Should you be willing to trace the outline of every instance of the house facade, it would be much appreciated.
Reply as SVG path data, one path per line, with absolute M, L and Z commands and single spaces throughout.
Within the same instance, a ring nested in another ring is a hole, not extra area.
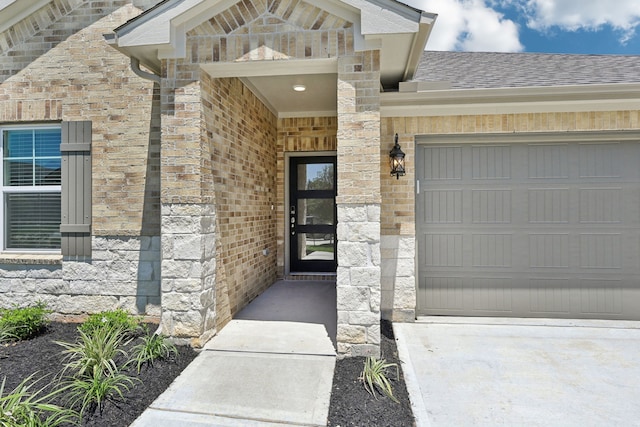
M 201 346 L 252 300 L 279 278 L 336 280 L 338 353 L 349 356 L 379 354 L 379 320 L 409 321 L 426 314 L 639 319 L 640 179 L 633 162 L 640 157 L 640 82 L 638 58 L 507 54 L 478 54 L 422 52 L 437 17 L 392 1 L 118 0 L 104 2 L 45 0 L 28 5 L 14 0 L 0 10 L 0 123 L 2 139 L 3 223 L 0 262 L 0 307 L 43 300 L 59 315 L 75 315 L 116 308 L 160 318 L 163 334 Z M 388 164 L 396 133 L 405 156 L 406 176 L 390 176 Z

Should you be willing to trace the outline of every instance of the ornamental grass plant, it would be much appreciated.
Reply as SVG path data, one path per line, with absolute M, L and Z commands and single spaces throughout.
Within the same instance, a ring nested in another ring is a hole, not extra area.
M 359 379 L 362 381 L 365 388 L 375 398 L 378 392 L 390 398 L 395 402 L 399 403 L 397 399 L 394 397 L 391 383 L 387 376 L 389 368 L 395 367 L 396 371 L 396 379 L 399 378 L 398 365 L 394 363 L 387 363 L 385 359 L 380 359 L 372 357 L 367 357 L 364 363 L 363 369 Z
M 132 348 L 132 361 L 135 361 L 138 373 L 140 372 L 141 366 L 145 364 L 153 365 L 153 362 L 158 359 L 167 359 L 172 356 L 176 357 L 178 353 L 177 347 L 163 336 L 158 334 L 149 333 L 148 326 L 145 329 L 145 334 L 140 338 L 142 342 Z
M 56 396 L 67 391 L 62 387 L 50 392 L 45 392 L 45 386 L 31 391 L 43 378 L 33 381 L 34 374 L 24 380 L 10 392 L 5 392 L 6 377 L 0 385 L 0 427 L 54 427 L 77 423 L 80 415 L 74 410 L 49 403 Z

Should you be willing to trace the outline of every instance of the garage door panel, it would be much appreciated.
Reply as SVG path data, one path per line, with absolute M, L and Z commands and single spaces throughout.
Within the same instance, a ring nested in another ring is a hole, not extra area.
M 603 144 L 589 143 L 587 144 L 579 144 L 579 178 L 621 178 L 621 171 L 623 171 L 621 143 L 609 143 Z
M 623 312 L 623 289 L 621 280 L 587 279 L 582 279 L 580 289 L 580 312 L 583 314 L 598 314 L 621 315 Z
M 622 253 L 621 244 L 621 234 L 617 233 L 584 233 L 580 235 L 580 267 L 584 269 L 621 269 L 621 257 Z
M 507 180 L 511 178 L 511 147 L 507 145 L 497 146 L 492 145 L 488 146 L 472 146 L 472 180 Z
M 417 146 L 417 176 L 429 178 L 420 183 L 421 192 L 417 195 L 418 289 L 418 313 L 487 316 L 640 319 L 640 171 L 640 144 L 634 142 L 616 143 L 571 143 L 460 145 L 451 147 L 422 145 Z
M 512 234 L 488 234 L 472 234 L 472 259 L 471 266 L 476 267 L 511 268 L 512 242 Z
M 532 313 L 552 315 L 569 315 L 571 312 L 571 286 L 569 278 L 541 278 L 529 278 L 529 293 L 528 298 L 530 303 L 529 308 Z
M 422 247 L 423 265 L 430 267 L 463 267 L 463 234 L 426 234 L 422 236 Z
M 617 224 L 621 222 L 621 212 L 622 214 L 621 198 L 622 188 L 618 187 L 616 188 L 581 188 L 579 191 L 580 206 L 579 211 L 579 222 L 583 224 Z
M 424 148 L 421 152 L 420 163 L 426 166 L 419 170 L 420 177 L 423 181 L 456 180 L 461 180 L 463 167 L 462 164 L 462 147 L 458 146 L 446 146 L 444 147 L 433 146 Z
M 531 224 L 567 224 L 570 220 L 570 213 L 569 204 L 570 206 L 569 188 L 532 188 L 527 190 L 528 196 L 528 222 Z
M 449 190 L 426 190 L 424 194 L 424 205 L 420 211 L 424 213 L 421 217 L 424 223 L 431 224 L 457 224 L 462 223 L 463 217 L 463 207 L 462 203 L 463 197 L 463 191 L 460 189 L 451 189 Z
M 427 277 L 423 277 L 420 281 L 420 288 L 424 291 L 418 294 L 424 297 L 421 303 L 425 308 L 442 312 L 450 311 L 454 313 L 458 313 L 463 312 L 465 308 L 464 301 L 464 291 L 465 289 L 463 277 L 439 277 L 435 275 L 430 275 Z M 424 298 L 427 294 L 429 298 Z
M 474 311 L 487 312 L 496 312 L 511 313 L 513 310 L 513 297 L 512 293 L 514 289 L 512 278 L 490 277 L 476 277 L 472 279 L 471 291 L 473 298 L 472 306 Z
M 512 209 L 511 196 L 512 190 L 508 188 L 506 189 L 475 189 L 471 190 L 471 221 L 475 224 L 506 224 L 511 223 L 511 217 Z
M 528 178 L 538 180 L 551 179 L 555 180 L 560 179 L 569 179 L 569 148 L 568 144 L 528 144 Z
M 532 268 L 569 268 L 569 234 L 543 234 L 531 233 L 528 235 L 529 247 L 529 266 Z

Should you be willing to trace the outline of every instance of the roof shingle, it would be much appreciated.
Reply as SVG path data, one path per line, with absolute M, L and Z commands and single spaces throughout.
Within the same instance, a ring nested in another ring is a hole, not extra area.
M 592 84 L 625 83 L 640 83 L 640 56 L 519 53 L 453 52 L 425 51 L 413 81 L 428 82 L 449 82 L 451 89 L 502 88 L 546 86 L 558 86 Z

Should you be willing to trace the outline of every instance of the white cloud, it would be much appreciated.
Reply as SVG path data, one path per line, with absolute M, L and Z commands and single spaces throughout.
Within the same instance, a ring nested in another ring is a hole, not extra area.
M 523 51 L 523 47 L 519 40 L 518 26 L 511 20 L 506 18 L 500 13 L 488 6 L 485 0 L 408 0 L 411 5 L 422 10 L 439 14 L 428 42 L 427 49 L 432 50 L 453 50 L 476 51 L 511 52 Z
M 640 0 L 587 0 L 527 0 L 524 4 L 519 0 L 502 0 L 503 4 L 509 4 L 521 7 L 522 12 L 528 16 L 527 27 L 541 31 L 546 31 L 555 28 L 568 31 L 585 30 L 596 31 L 607 24 L 622 34 L 619 40 L 623 44 L 634 36 L 636 28 L 640 25 Z

